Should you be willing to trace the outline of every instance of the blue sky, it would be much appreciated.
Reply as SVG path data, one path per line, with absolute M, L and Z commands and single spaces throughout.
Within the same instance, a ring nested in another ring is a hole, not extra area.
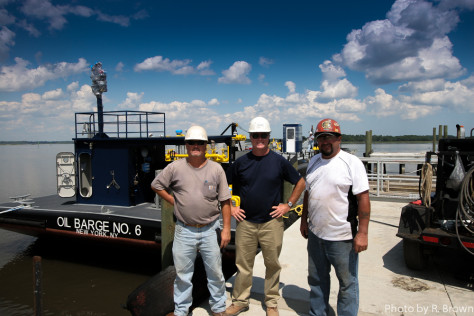
M 474 0 L 423 0 L 241 1 L 178 1 L 134 1 L 104 0 L 98 1 L 0 0 L 0 140 L 69 140 L 74 137 L 74 112 L 96 111 L 96 97 L 91 93 L 90 66 L 100 61 L 107 74 L 108 92 L 104 93 L 104 110 L 136 110 L 166 112 L 168 135 L 195 124 L 204 126 L 210 135 L 220 133 L 233 121 L 246 130 L 252 117 L 263 116 L 271 121 L 273 137 L 282 137 L 282 124 L 301 123 L 305 134 L 323 118 L 329 117 L 338 120 L 345 134 L 364 134 L 368 129 L 377 135 L 431 135 L 433 127 L 448 125 L 449 134 L 455 134 L 455 124 L 465 125 L 467 131 L 474 127 Z

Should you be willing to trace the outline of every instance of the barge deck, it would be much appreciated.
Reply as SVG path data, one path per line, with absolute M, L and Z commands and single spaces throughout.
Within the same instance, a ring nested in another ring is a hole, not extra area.
M 39 197 L 27 202 L 26 206 L 18 206 L 18 201 L 9 202 L 0 204 L 0 214 L 5 211 L 0 218 L 0 227 L 12 231 L 33 236 L 56 235 L 75 238 L 90 239 L 98 239 L 103 241 L 149 247 L 161 247 L 161 209 L 157 203 L 151 203 L 147 202 L 132 206 L 99 205 L 78 203 L 73 199 L 65 199 L 55 195 Z M 232 238 L 230 246 L 234 243 L 235 220 L 232 220 Z

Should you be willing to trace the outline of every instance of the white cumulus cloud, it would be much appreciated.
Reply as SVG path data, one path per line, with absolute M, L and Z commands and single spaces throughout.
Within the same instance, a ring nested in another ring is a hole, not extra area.
M 6 59 L 9 55 L 10 48 L 15 45 L 14 38 L 16 34 L 9 29 L 8 27 L 4 26 L 2 26 L 0 30 L 0 61 L 2 61 Z
M 211 61 L 205 61 L 200 63 L 196 68 L 191 65 L 192 60 L 188 59 L 180 60 L 171 60 L 168 58 L 163 58 L 163 56 L 153 56 L 155 57 L 150 57 L 139 63 L 134 66 L 134 71 L 138 72 L 143 71 L 169 72 L 176 75 L 187 75 L 191 74 L 208 75 L 212 75 L 215 73 L 210 69 Z
M 67 16 L 72 15 L 87 18 L 95 16 L 98 21 L 114 23 L 124 27 L 129 27 L 131 19 L 142 19 L 148 16 L 143 10 L 138 13 L 130 15 L 132 17 L 121 15 L 111 15 L 82 5 L 60 4 L 56 5 L 48 0 L 25 0 L 21 7 L 21 11 L 29 18 L 44 20 L 49 24 L 49 28 L 53 30 L 60 30 L 64 28 L 64 25 L 68 23 Z
M 217 133 L 222 126 L 225 119 L 225 117 L 214 110 L 211 103 L 216 102 L 212 100 L 208 103 L 202 100 L 194 100 L 190 102 L 175 101 L 167 103 L 157 101 L 153 101 L 146 103 L 139 104 L 139 110 L 144 111 L 166 112 L 166 122 L 168 133 L 173 130 L 184 130 L 193 125 L 198 125 L 205 126 L 208 133 Z
M 271 59 L 263 57 L 260 57 L 259 60 L 259 65 L 263 67 L 268 67 L 274 63 L 275 62 Z
M 118 106 L 119 109 L 133 110 L 137 110 L 142 100 L 144 94 L 143 92 L 139 93 L 131 92 L 127 92 L 127 98 L 121 103 Z
M 232 84 L 250 84 L 251 80 L 248 78 L 248 74 L 249 74 L 252 68 L 250 64 L 244 61 L 236 61 L 229 69 L 222 71 L 223 76 L 217 79 L 219 83 Z
M 445 77 L 452 78 L 462 75 L 465 71 L 457 58 L 453 56 L 452 44 L 447 36 L 456 26 L 459 21 L 458 12 L 452 7 L 469 8 L 468 4 L 462 1 L 457 1 L 456 5 L 437 4 L 424 0 L 396 0 L 388 14 L 386 19 L 368 22 L 360 29 L 353 30 L 347 37 L 347 42 L 341 52 L 333 56 L 333 60 L 354 70 L 365 72 L 368 79 L 374 83 L 384 83 L 441 78 Z
M 80 58 L 77 63 L 72 63 L 62 62 L 54 64 L 48 64 L 39 66 L 36 68 L 28 68 L 29 62 L 21 58 L 17 57 L 15 60 L 16 64 L 12 66 L 2 66 L 0 69 L 0 91 L 4 91 L 8 92 L 28 90 L 43 86 L 47 81 L 62 78 L 66 78 L 71 75 L 81 73 L 88 71 L 88 65 L 85 59 Z
M 96 97 L 92 94 L 90 85 L 84 85 L 80 87 L 77 82 L 70 83 L 65 91 L 59 88 L 54 90 L 46 91 L 42 94 L 34 93 L 26 93 L 21 96 L 21 102 L 16 102 L 0 101 L 0 120 L 9 120 L 11 124 L 4 124 L 4 131 L 12 134 L 12 140 L 38 140 L 51 139 L 51 132 L 55 135 L 54 140 L 71 140 L 74 136 L 74 113 L 78 112 L 95 111 L 94 107 L 96 103 Z M 10 132 L 14 129 L 22 132 L 20 133 Z M 13 135 L 20 135 L 23 139 L 18 139 Z

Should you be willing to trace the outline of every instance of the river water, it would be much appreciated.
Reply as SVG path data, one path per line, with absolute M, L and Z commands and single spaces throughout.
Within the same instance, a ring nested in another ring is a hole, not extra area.
M 122 306 L 126 301 L 129 293 L 159 271 L 159 254 L 129 249 L 87 245 L 61 241 L 50 242 L 0 229 L 0 316 L 14 316 L 33 315 L 34 306 L 33 285 L 33 256 L 41 256 L 43 271 L 43 315 L 75 315 L 80 316 L 109 315 L 113 316 L 130 315 Z M 73 152 L 73 144 L 43 144 L 39 145 L 0 145 L 0 202 L 7 202 L 11 196 L 30 194 L 32 198 L 56 193 L 56 154 L 60 152 Z M 378 152 L 425 152 L 431 150 L 431 142 L 420 144 L 373 144 L 373 151 Z M 342 144 L 360 158 L 365 150 L 365 144 Z
M 33 256 L 41 256 L 43 275 L 43 315 L 109 315 L 113 316 L 130 315 L 130 313 L 121 306 L 126 303 L 128 294 L 160 270 L 159 254 L 136 250 L 99 245 L 93 247 L 77 242 L 55 240 L 50 242 L 0 229 L 0 316 L 32 316 L 34 309 L 33 282 Z M 73 152 L 73 144 L 48 144 L 44 145 L 0 145 L 0 202 L 7 202 L 11 196 L 30 194 L 32 198 L 56 193 L 56 154 L 60 152 Z

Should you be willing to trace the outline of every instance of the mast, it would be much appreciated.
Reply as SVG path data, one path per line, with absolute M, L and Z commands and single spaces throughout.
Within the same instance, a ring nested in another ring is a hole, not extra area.
M 98 62 L 93 66 L 91 68 L 91 75 L 92 83 L 91 87 L 93 92 L 97 99 L 98 119 L 98 132 L 95 136 L 100 138 L 105 136 L 103 129 L 103 114 L 102 93 L 107 91 L 107 87 L 106 72 L 102 68 L 102 62 Z

